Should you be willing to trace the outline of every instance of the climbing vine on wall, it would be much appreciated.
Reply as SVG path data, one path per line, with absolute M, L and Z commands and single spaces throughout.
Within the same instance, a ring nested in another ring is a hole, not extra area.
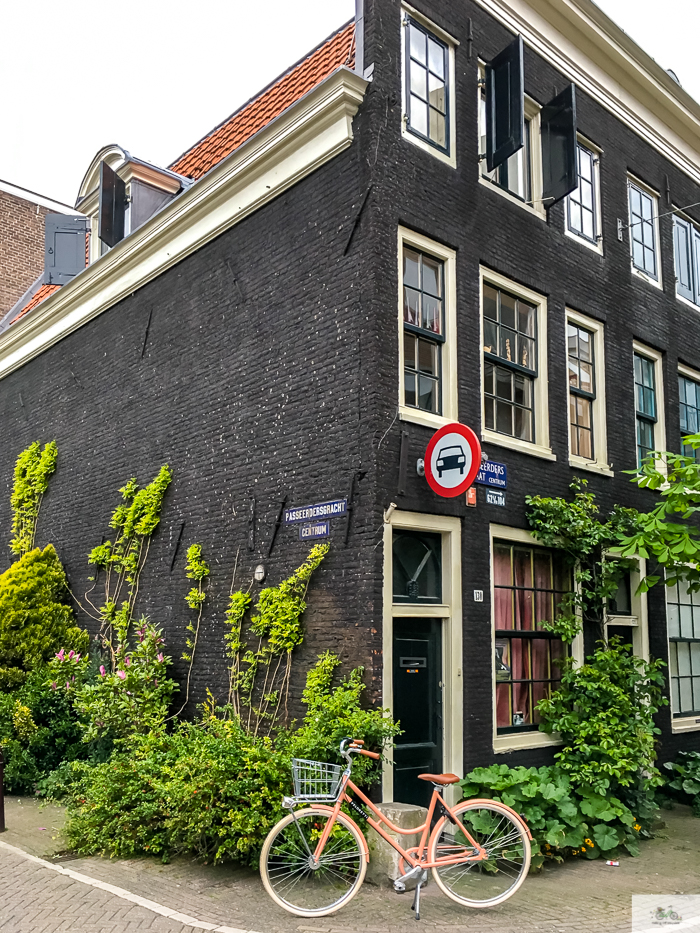
M 97 570 L 94 581 L 96 587 L 99 577 L 99 571 L 103 572 L 104 603 L 97 607 L 87 593 L 86 599 L 96 614 L 95 618 L 101 623 L 100 636 L 103 646 L 108 651 L 113 668 L 116 660 L 115 644 L 124 644 L 135 617 L 135 606 L 138 594 L 139 579 L 147 558 L 151 538 L 159 524 L 164 495 L 172 479 L 172 472 L 166 463 L 148 486 L 140 488 L 135 478 L 130 479 L 120 490 L 122 501 L 113 512 L 109 525 L 116 532 L 113 542 L 109 540 L 91 550 L 88 560 Z
M 247 730 L 255 734 L 265 731 L 269 734 L 281 716 L 286 720 L 292 655 L 293 649 L 304 640 L 301 618 L 306 607 L 305 597 L 310 578 L 327 554 L 330 546 L 324 544 L 313 547 L 306 560 L 290 577 L 274 587 L 266 587 L 261 591 L 247 627 L 249 636 L 257 640 L 257 646 L 251 649 L 246 641 L 244 631 L 246 614 L 252 603 L 251 594 L 238 591 L 231 594 L 229 607 L 225 614 L 225 622 L 228 630 L 225 634 L 226 649 L 230 662 L 230 700 L 234 710 Z
M 13 490 L 11 496 L 12 522 L 12 537 L 10 547 L 12 553 L 21 557 L 33 549 L 39 513 L 43 497 L 48 487 L 48 482 L 56 467 L 57 449 L 55 441 L 47 443 L 42 450 L 40 444 L 37 440 L 20 454 L 15 465 Z
M 189 700 L 191 675 L 193 667 L 204 603 L 206 598 L 205 587 L 205 582 L 210 573 L 209 565 L 202 556 L 202 545 L 194 544 L 188 548 L 187 555 L 186 574 L 188 578 L 195 581 L 195 585 L 191 587 L 185 598 L 188 606 L 197 613 L 195 621 L 187 624 L 186 650 L 182 654 L 182 659 L 188 663 L 185 698 L 181 707 L 174 716 L 178 716 L 185 708 Z

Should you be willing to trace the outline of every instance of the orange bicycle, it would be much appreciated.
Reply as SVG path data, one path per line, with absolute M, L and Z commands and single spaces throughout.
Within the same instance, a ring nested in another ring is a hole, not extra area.
M 531 833 L 519 814 L 504 804 L 484 799 L 464 800 L 452 808 L 443 801 L 442 788 L 460 781 L 454 774 L 418 775 L 435 786 L 425 823 L 412 829 L 402 829 L 392 824 L 351 780 L 352 753 L 379 760 L 380 754 L 363 749 L 361 740 L 342 739 L 339 751 L 348 766 L 293 759 L 294 797 L 284 797 L 283 806 L 291 811 L 269 832 L 262 850 L 260 866 L 262 881 L 269 896 L 282 908 L 300 917 L 320 917 L 332 914 L 350 902 L 362 885 L 369 860 L 368 843 L 355 821 L 340 809 L 344 803 L 361 817 L 399 853 L 404 874 L 393 885 L 399 894 L 415 882 L 414 902 L 415 920 L 420 917 L 420 893 L 430 870 L 439 888 L 450 898 L 466 907 L 483 908 L 495 906 L 513 895 L 524 882 L 530 865 Z M 382 828 L 403 835 L 422 834 L 419 845 L 405 850 Z M 294 808 L 300 802 L 313 804 L 296 812 Z

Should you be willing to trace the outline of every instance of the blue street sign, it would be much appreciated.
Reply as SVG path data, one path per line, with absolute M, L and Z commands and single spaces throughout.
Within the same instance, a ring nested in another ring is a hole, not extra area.
M 506 503 L 506 493 L 501 491 L 488 489 L 486 492 L 486 504 L 505 507 Z
M 330 531 L 330 520 L 324 520 L 316 522 L 301 525 L 299 529 L 299 536 L 300 540 L 306 540 L 329 537 Z
M 315 504 L 298 507 L 293 507 L 285 509 L 284 514 L 284 524 L 291 524 L 301 522 L 310 522 L 318 519 L 338 517 L 347 514 L 347 498 L 344 498 Z
M 507 486 L 507 470 L 506 465 L 494 461 L 488 460 L 483 462 L 474 483 L 505 489 Z

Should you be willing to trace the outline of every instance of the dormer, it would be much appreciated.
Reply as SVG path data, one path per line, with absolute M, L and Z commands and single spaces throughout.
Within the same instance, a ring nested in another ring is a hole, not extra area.
M 191 184 L 191 179 L 136 158 L 117 145 L 108 145 L 97 153 L 82 181 L 75 207 L 90 218 L 90 235 L 89 262 L 94 261 L 156 214 L 184 188 Z

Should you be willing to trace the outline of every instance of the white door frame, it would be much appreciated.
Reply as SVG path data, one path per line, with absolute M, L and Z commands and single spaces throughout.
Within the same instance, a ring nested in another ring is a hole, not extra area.
M 462 776 L 463 762 L 462 592 L 461 527 L 460 518 L 393 510 L 384 523 L 383 606 L 383 707 L 393 710 L 393 619 L 398 617 L 442 618 L 443 750 L 443 768 Z M 393 604 L 393 568 L 392 551 L 393 533 L 395 529 L 440 533 L 442 538 L 442 604 Z M 383 772 L 382 788 L 384 802 L 393 801 L 393 750 L 387 752 Z M 457 792 L 452 787 L 448 800 Z

